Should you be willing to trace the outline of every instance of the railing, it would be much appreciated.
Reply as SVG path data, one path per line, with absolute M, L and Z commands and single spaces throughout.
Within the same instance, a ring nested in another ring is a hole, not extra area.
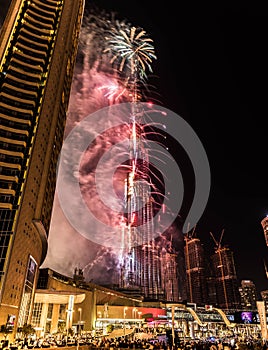
M 203 327 L 207 325 L 207 323 L 203 323 L 200 319 L 197 314 L 192 308 L 186 307 L 186 310 L 190 312 L 193 317 L 197 322 L 199 325 Z
M 221 309 L 215 308 L 212 309 L 215 310 L 220 314 L 223 319 L 225 323 L 228 327 L 235 327 L 236 325 L 235 323 L 231 323 L 224 312 Z

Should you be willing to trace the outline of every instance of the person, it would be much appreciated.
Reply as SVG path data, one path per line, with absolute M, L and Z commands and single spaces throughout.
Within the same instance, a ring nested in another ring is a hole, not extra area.
M 209 350 L 218 350 L 217 345 L 213 342 L 212 342 L 209 347 Z
M 217 345 L 218 349 L 219 350 L 223 350 L 223 345 L 221 340 L 220 339 Z

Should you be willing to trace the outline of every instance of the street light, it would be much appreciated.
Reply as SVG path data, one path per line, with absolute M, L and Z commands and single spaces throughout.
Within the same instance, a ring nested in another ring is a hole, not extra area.
M 123 311 L 124 325 L 124 335 L 125 337 L 126 329 L 125 321 L 126 317 L 126 310 L 128 310 L 128 307 L 124 307 Z
M 78 328 L 77 344 L 77 350 L 79 350 L 79 337 L 81 334 L 81 318 L 82 308 L 78 308 L 79 315 Z
M 132 318 L 136 319 L 136 312 L 138 311 L 136 307 L 135 306 L 132 310 Z
M 78 308 L 79 314 L 79 318 L 78 331 L 79 336 L 81 333 L 81 320 L 82 308 Z
M 139 310 L 135 307 L 133 307 L 132 312 L 132 317 L 134 320 L 134 329 L 136 326 L 136 312 Z
M 171 306 L 172 316 L 172 348 L 176 347 L 175 346 L 175 333 L 174 329 L 175 317 L 175 306 L 173 305 Z
M 140 311 L 138 311 L 138 317 L 140 321 L 139 321 L 139 332 L 141 328 L 141 322 L 140 318 L 141 320 L 141 316 L 142 312 Z
M 72 319 L 74 310 L 70 309 L 67 309 L 66 312 L 66 336 L 67 338 L 65 339 L 68 339 L 69 333 L 69 328 L 71 328 L 72 324 Z

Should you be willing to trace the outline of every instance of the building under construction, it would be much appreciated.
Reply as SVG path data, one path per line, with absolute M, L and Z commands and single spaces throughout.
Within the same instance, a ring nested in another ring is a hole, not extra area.
M 208 304 L 208 298 L 206 278 L 207 273 L 206 270 L 205 258 L 204 249 L 202 244 L 199 238 L 190 235 L 186 235 L 185 240 L 185 246 L 184 250 L 185 254 L 186 272 L 187 280 L 187 301 L 191 303 L 195 303 L 199 305 L 203 305 Z
M 211 256 L 212 268 L 216 290 L 217 302 L 217 307 L 224 309 L 238 309 L 240 306 L 240 300 L 239 289 L 236 271 L 234 260 L 233 251 L 228 247 L 222 245 L 221 241 L 222 243 L 223 230 L 219 242 L 214 238 L 213 234 L 211 234 L 213 238 L 216 245 L 215 248 L 215 253 Z

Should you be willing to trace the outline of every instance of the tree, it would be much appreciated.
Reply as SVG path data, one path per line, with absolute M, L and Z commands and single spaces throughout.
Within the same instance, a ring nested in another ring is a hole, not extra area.
M 67 333 L 68 335 L 73 336 L 74 332 L 72 328 L 68 328 L 68 332 Z
M 106 327 L 106 329 L 107 333 L 111 333 L 113 331 L 114 327 L 112 324 L 108 324 Z
M 18 328 L 18 332 L 21 332 L 23 334 L 24 338 L 26 338 L 30 335 L 35 333 L 35 331 L 34 327 L 30 324 L 24 324 L 23 327 Z

